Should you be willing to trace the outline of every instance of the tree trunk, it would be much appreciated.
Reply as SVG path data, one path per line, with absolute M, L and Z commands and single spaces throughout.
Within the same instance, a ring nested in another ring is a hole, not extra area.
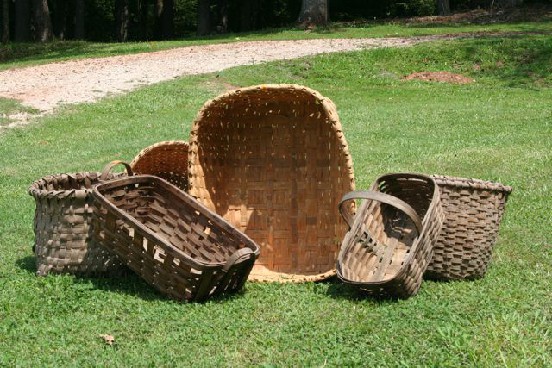
M 328 0 L 302 0 L 302 4 L 300 13 L 298 18 L 298 22 L 305 27 L 314 26 L 322 26 L 327 25 L 328 21 Z
M 228 30 L 228 0 L 218 0 L 219 14 L 220 19 L 219 20 L 219 24 L 217 27 L 217 31 L 220 33 L 226 33 Z
M 75 16 L 74 21 L 75 27 L 74 34 L 74 38 L 78 40 L 84 40 L 86 35 L 85 18 L 85 0 L 75 0 Z
M 10 25 L 9 6 L 10 0 L 3 0 L 2 7 L 2 42 L 3 44 L 7 44 L 9 42 L 10 34 L 9 35 Z
M 118 42 L 126 42 L 128 38 L 129 18 L 130 18 L 129 11 L 129 0 L 116 0 L 115 8 L 116 16 L 116 37 Z
M 174 33 L 174 0 L 155 0 L 155 37 L 158 39 L 169 39 L 173 37 Z
M 259 0 L 246 0 L 242 2 L 241 14 L 240 31 L 249 31 L 257 28 L 258 24 L 259 13 L 259 9 L 260 5 Z
M 198 20 L 197 24 L 198 24 L 197 34 L 201 36 L 202 35 L 206 35 L 210 33 L 210 0 L 198 0 Z
M 47 42 L 52 40 L 53 36 L 52 25 L 47 0 L 33 0 L 34 10 L 35 39 L 40 42 Z
M 53 10 L 54 23 L 53 21 L 54 28 L 54 32 L 58 40 L 65 40 L 67 36 L 67 4 L 65 0 L 58 0 L 53 3 L 53 7 L 52 12 Z
M 448 0 L 437 0 L 437 7 L 438 15 L 445 16 L 450 15 L 450 1 Z
M 17 0 L 15 3 L 15 42 L 26 42 L 30 40 L 30 23 L 31 13 L 30 0 Z

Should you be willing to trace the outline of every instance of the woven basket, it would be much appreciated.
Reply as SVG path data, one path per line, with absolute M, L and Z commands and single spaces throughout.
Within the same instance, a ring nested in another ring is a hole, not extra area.
M 450 279 L 472 279 L 484 276 L 492 255 L 492 251 L 498 235 L 500 222 L 504 212 L 507 199 L 512 190 L 511 187 L 483 180 L 434 175 L 433 177 L 440 189 L 445 219 L 442 232 L 434 248 L 434 255 L 426 273 L 427 278 Z
M 253 241 L 238 231 L 221 218 L 201 205 L 191 197 L 173 185 L 158 177 L 146 175 L 139 175 L 112 181 L 96 186 L 93 192 L 96 208 L 94 219 L 96 234 L 102 240 L 102 244 L 114 252 L 134 271 L 148 283 L 164 294 L 177 300 L 202 301 L 212 296 L 241 289 L 247 278 L 259 253 L 259 248 Z
M 441 229 L 443 218 L 439 190 L 433 179 L 425 175 L 411 174 L 388 174 L 377 179 L 370 191 L 357 191 L 346 194 L 338 207 L 351 228 L 343 240 L 337 263 L 337 276 L 344 282 L 372 295 L 405 298 L 416 294 L 422 282 L 423 276 L 433 254 L 433 246 Z M 353 199 L 364 199 L 353 219 L 345 205 Z
M 188 143 L 184 141 L 162 141 L 145 148 L 131 161 L 130 165 L 135 174 L 147 174 L 160 177 L 168 181 L 174 185 L 185 191 L 188 189 Z
M 335 262 L 340 242 L 347 229 L 336 209 L 342 196 L 354 188 L 353 166 L 334 103 L 311 89 L 296 85 L 263 85 L 234 90 L 207 102 L 199 112 L 191 131 L 189 165 L 189 193 L 257 242 L 261 248 L 261 254 L 249 278 L 255 281 L 300 282 L 321 280 L 335 275 Z
M 118 173 L 112 173 L 111 170 L 115 165 L 124 164 L 128 173 L 132 173 L 130 167 L 119 161 L 113 161 L 105 167 L 102 173 L 96 172 L 88 172 L 52 175 L 44 177 L 36 181 L 30 186 L 28 193 L 35 198 L 35 208 L 34 227 L 35 239 L 34 250 L 36 257 L 37 275 L 45 276 L 49 273 L 67 273 L 83 275 L 113 275 L 121 273 L 125 268 L 115 255 L 105 250 L 98 244 L 91 227 L 92 218 L 91 193 L 93 186 L 103 181 L 119 177 L 124 174 Z

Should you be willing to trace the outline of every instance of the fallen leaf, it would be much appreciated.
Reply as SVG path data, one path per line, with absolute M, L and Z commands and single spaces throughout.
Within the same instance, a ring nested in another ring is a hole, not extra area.
M 107 334 L 102 334 L 100 335 L 99 335 L 104 341 L 107 344 L 112 346 L 115 341 L 115 340 L 114 336 Z

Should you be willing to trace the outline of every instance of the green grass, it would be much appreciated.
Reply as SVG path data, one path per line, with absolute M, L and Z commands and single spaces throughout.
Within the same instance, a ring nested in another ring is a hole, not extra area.
M 549 37 L 536 35 L 523 37 L 483 38 L 421 45 L 405 49 L 386 49 L 320 56 L 231 69 L 220 73 L 178 79 L 92 104 L 67 108 L 28 127 L 10 130 L 0 135 L 0 366 L 322 366 L 547 367 L 552 364 L 551 325 L 552 219 L 549 211 L 552 206 L 552 92 Z M 353 159 L 357 188 L 367 188 L 378 176 L 388 172 L 409 171 L 455 175 L 500 181 L 513 187 L 489 272 L 484 279 L 468 282 L 424 282 L 418 295 L 403 301 L 364 299 L 334 280 L 315 284 L 281 285 L 247 283 L 244 293 L 199 304 L 181 304 L 165 299 L 135 276 L 119 279 L 75 278 L 71 276 L 35 277 L 32 251 L 34 200 L 25 191 L 32 181 L 50 173 L 97 170 L 114 158 L 130 161 L 143 147 L 165 139 L 187 139 L 192 120 L 204 102 L 224 91 L 226 85 L 244 86 L 263 83 L 299 83 L 316 89 L 336 103 Z M 458 85 L 401 80 L 408 73 L 426 70 L 455 71 L 475 78 L 474 84 Z M 114 346 L 106 345 L 98 335 L 107 333 L 116 337 Z
M 33 114 L 37 112 L 36 110 L 28 107 L 22 106 L 21 104 L 14 100 L 4 98 L 0 98 L 0 128 L 7 125 L 12 122 L 8 117 L 9 115 L 17 113 L 26 113 Z

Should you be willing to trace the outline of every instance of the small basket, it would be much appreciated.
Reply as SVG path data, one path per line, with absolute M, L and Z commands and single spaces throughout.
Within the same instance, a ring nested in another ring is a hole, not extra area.
M 91 228 L 92 216 L 93 209 L 91 205 L 92 199 L 91 193 L 93 186 L 101 182 L 115 178 L 120 177 L 123 173 L 112 173 L 111 169 L 116 165 L 121 164 L 126 165 L 127 173 L 131 175 L 132 171 L 128 165 L 119 161 L 113 161 L 105 167 L 102 173 L 96 172 L 88 172 L 52 175 L 44 177 L 36 181 L 30 186 L 28 193 L 34 197 L 36 206 L 34 220 L 35 243 L 33 248 L 36 256 L 37 275 L 45 276 L 49 273 L 66 273 L 82 275 L 113 275 L 121 273 L 126 269 L 115 255 L 99 246 Z
M 188 186 L 188 143 L 185 141 L 176 141 L 162 141 L 145 148 L 131 161 L 130 166 L 135 174 L 144 174 L 157 176 L 164 179 L 183 190 L 187 192 Z
M 438 187 L 430 176 L 414 174 L 390 174 L 380 177 L 373 185 L 370 191 L 354 191 L 344 196 L 339 206 L 340 211 L 351 228 L 343 240 L 337 263 L 337 274 L 340 280 L 372 295 L 405 298 L 416 294 L 422 282 L 423 275 L 433 254 L 433 247 L 442 225 L 443 217 Z M 345 205 L 355 199 L 363 199 L 353 220 Z
M 195 120 L 190 136 L 189 193 L 257 242 L 261 248 L 261 254 L 249 278 L 255 281 L 294 282 L 318 281 L 335 275 L 335 264 L 340 242 L 347 229 L 336 210 L 339 201 L 344 194 L 354 189 L 353 165 L 334 103 L 316 91 L 297 85 L 261 85 L 231 91 L 205 103 Z
M 513 188 L 501 184 L 483 180 L 432 175 L 440 189 L 445 219 L 442 231 L 434 248 L 434 255 L 426 273 L 427 278 L 446 279 L 473 279 L 483 277 L 485 274 L 492 255 L 492 251 L 498 235 L 500 222 L 504 212 L 507 199 Z
M 160 178 L 147 175 L 139 175 L 112 181 L 96 186 L 93 192 L 96 208 L 94 219 L 96 234 L 102 241 L 102 245 L 107 247 L 125 261 L 126 265 L 159 291 L 173 299 L 191 301 L 201 301 L 216 295 L 241 289 L 247 278 L 259 253 L 259 248 L 253 241 L 175 186 Z

